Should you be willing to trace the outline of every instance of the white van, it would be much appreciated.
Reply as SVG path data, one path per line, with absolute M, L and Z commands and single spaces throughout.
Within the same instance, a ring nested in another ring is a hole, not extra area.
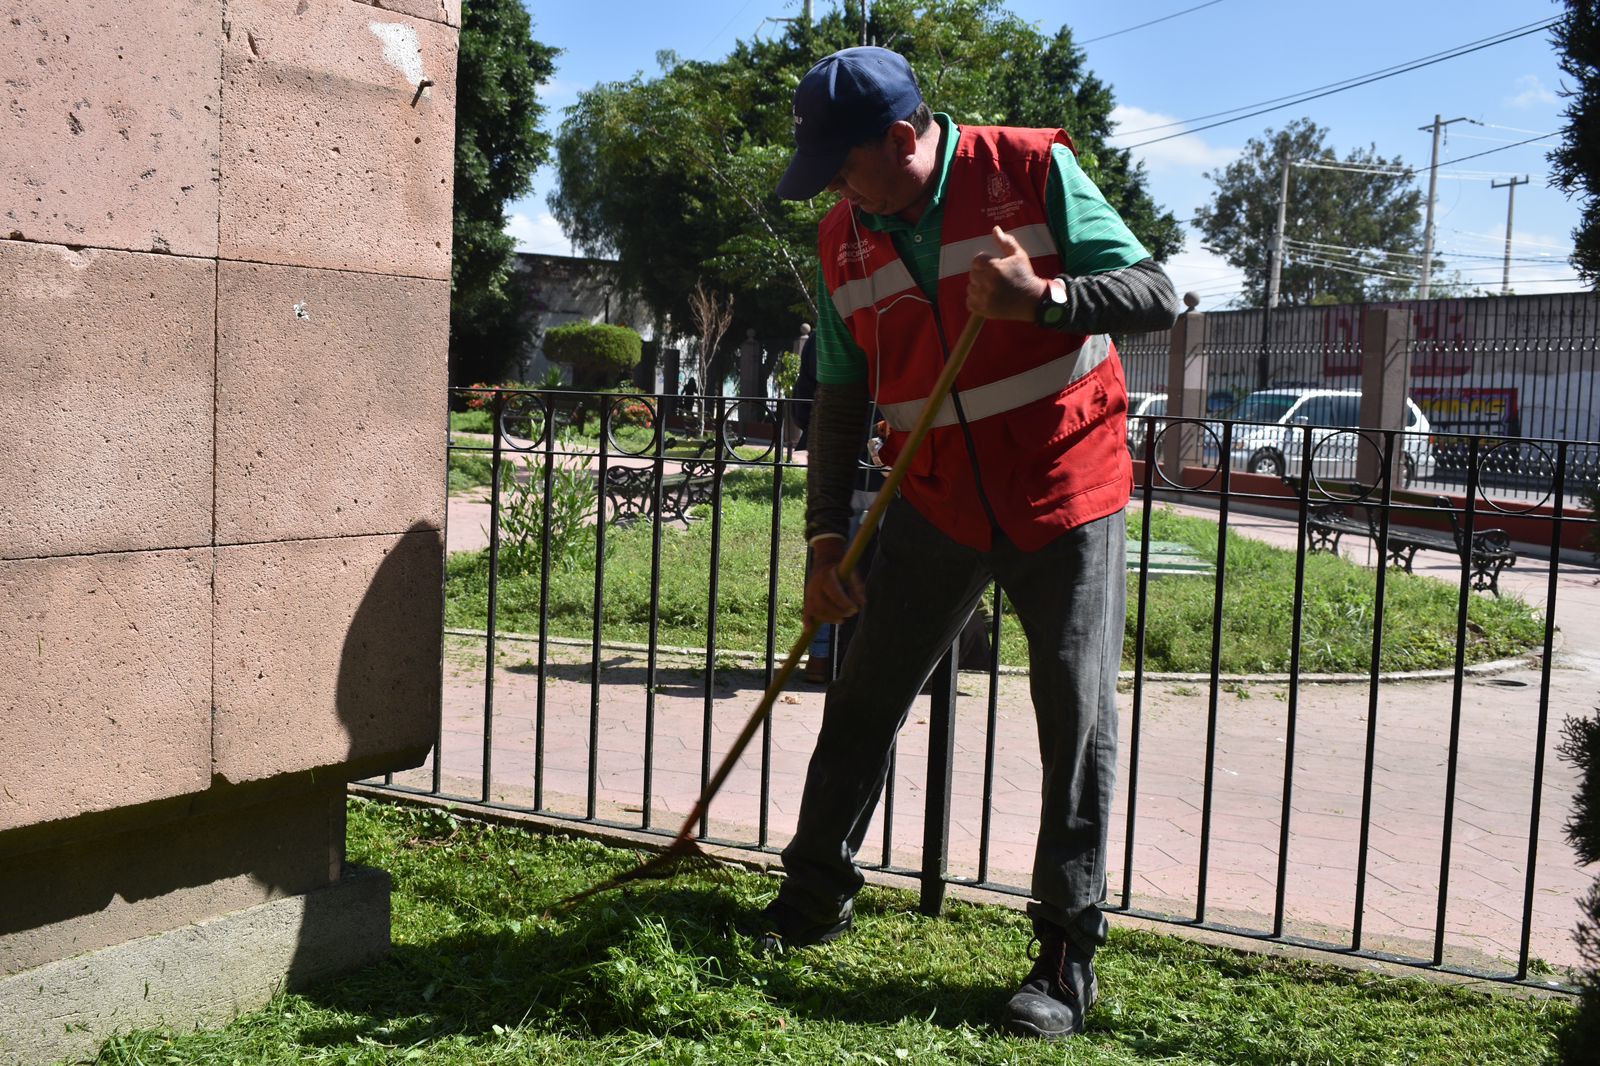
M 1355 478 L 1358 456 L 1364 448 L 1379 456 L 1383 438 L 1379 434 L 1360 434 L 1360 390 L 1285 388 L 1251 392 L 1222 417 L 1236 422 L 1231 440 L 1231 466 L 1249 472 L 1277 476 L 1300 476 L 1307 432 L 1311 437 L 1313 475 L 1318 477 Z M 1429 422 L 1418 406 L 1407 397 L 1405 431 L 1401 439 L 1403 484 L 1434 475 L 1436 464 Z M 1209 423 L 1205 447 L 1208 460 L 1214 460 L 1223 438 L 1221 423 Z

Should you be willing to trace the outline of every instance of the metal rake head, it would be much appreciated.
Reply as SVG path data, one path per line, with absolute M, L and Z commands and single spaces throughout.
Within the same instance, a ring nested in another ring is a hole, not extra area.
M 601 883 L 566 897 L 555 904 L 552 910 L 556 912 L 566 911 L 585 899 L 637 881 L 654 880 L 668 880 L 684 874 L 699 874 L 726 877 L 729 871 L 726 865 L 716 858 L 708 854 L 693 840 L 677 840 L 664 851 L 635 868 L 615 876 Z

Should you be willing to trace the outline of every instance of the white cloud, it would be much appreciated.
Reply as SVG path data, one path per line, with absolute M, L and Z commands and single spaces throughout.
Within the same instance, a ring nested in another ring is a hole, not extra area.
M 1223 166 L 1232 161 L 1240 149 L 1210 145 L 1199 135 L 1187 135 L 1133 149 L 1134 158 L 1141 161 L 1154 173 L 1159 170 L 1182 170 L 1194 173 Z M 1179 127 L 1153 129 L 1176 121 L 1175 117 L 1127 105 L 1119 105 L 1111 113 L 1110 120 L 1117 129 L 1131 132 L 1113 142 L 1114 146 L 1165 136 L 1178 131 Z M 1142 134 L 1131 133 L 1138 130 L 1148 130 Z
M 1543 84 L 1538 75 L 1528 74 L 1517 79 L 1514 84 L 1518 92 L 1504 100 L 1507 106 L 1515 108 L 1528 108 L 1555 104 L 1558 100 L 1557 94 Z
M 1244 286 L 1243 272 L 1227 263 L 1224 259 L 1204 250 L 1197 235 L 1192 230 L 1187 233 L 1184 248 L 1165 263 L 1164 268 L 1180 298 L 1190 291 L 1200 296 L 1199 310 L 1221 310 L 1237 299 Z
M 505 232 L 515 239 L 517 251 L 557 255 L 572 255 L 572 245 L 550 212 L 541 212 L 534 216 L 516 211 L 508 216 Z

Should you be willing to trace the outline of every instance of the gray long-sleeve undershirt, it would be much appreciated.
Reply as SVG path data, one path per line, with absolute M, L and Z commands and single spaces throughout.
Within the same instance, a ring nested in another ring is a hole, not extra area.
M 850 519 L 850 501 L 866 436 L 870 396 L 866 380 L 851 383 L 818 385 L 810 419 L 807 488 L 806 532 L 808 540 L 821 534 L 847 535 Z M 1087 334 L 1148 332 L 1168 328 L 1176 321 L 1178 301 L 1169 279 L 1152 258 L 1132 266 L 1104 273 L 1066 279 L 1067 315 L 1061 328 L 1063 332 Z

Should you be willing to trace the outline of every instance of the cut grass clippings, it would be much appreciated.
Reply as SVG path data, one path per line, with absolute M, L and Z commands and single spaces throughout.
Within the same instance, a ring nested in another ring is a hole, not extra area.
M 1225 674 L 1286 673 L 1290 668 L 1295 554 L 1230 532 L 1223 609 L 1220 669 Z M 723 487 L 716 644 L 719 650 L 763 652 L 766 646 L 772 503 L 770 471 L 730 471 Z M 1300 670 L 1311 673 L 1366 673 L 1370 667 L 1375 620 L 1375 571 L 1336 556 L 1316 553 L 1306 558 L 1304 618 Z M 1387 580 L 1381 666 L 1384 671 L 1439 670 L 1455 666 L 1458 587 L 1432 578 L 1391 571 Z M 1208 575 L 1151 578 L 1147 603 L 1144 670 L 1157 672 L 1208 672 L 1210 665 L 1215 578 Z M 659 641 L 664 645 L 707 646 L 712 524 L 706 507 L 687 529 L 663 529 Z M 604 639 L 644 644 L 650 637 L 651 526 L 644 522 L 607 530 L 604 593 Z M 1470 596 L 1464 660 L 1470 665 L 1517 655 L 1543 640 L 1543 620 L 1520 599 L 1474 594 Z M 799 631 L 803 570 L 803 478 L 786 471 L 779 534 L 776 651 L 783 653 Z M 551 635 L 589 638 L 594 606 L 594 531 L 588 528 L 569 565 L 553 569 L 549 594 Z M 488 552 L 452 554 L 448 564 L 447 625 L 485 629 L 488 574 Z M 498 587 L 499 631 L 538 633 L 539 573 L 535 565 L 522 573 L 504 568 Z M 1217 523 L 1160 509 L 1152 513 L 1152 540 L 1183 542 L 1209 563 L 1217 562 Z M 1001 663 L 1023 667 L 1028 659 L 1022 629 L 1008 613 L 1002 632 Z M 1135 660 L 1137 575 L 1131 572 L 1123 668 L 1132 670 Z M 1138 542 L 1140 515 L 1129 515 L 1129 540 Z
M 443 812 L 352 800 L 347 834 L 350 860 L 384 868 L 394 876 L 392 957 L 359 973 L 285 996 L 219 1030 L 193 1033 L 139 1032 L 110 1040 L 97 1061 L 105 1064 L 316 1063 L 376 1064 L 587 1063 L 1095 1063 L 1168 1063 L 1321 1066 L 1400 1063 L 1534 1066 L 1555 1062 L 1554 1036 L 1573 1012 L 1568 1001 L 1487 993 L 1229 950 L 1116 927 L 1097 959 L 1101 998 L 1082 1037 L 1056 1045 L 999 1036 L 991 1023 L 1027 968 L 1028 919 L 1011 909 L 954 902 L 939 919 L 919 915 L 914 894 L 869 887 L 859 898 L 855 931 L 834 944 L 774 957 L 755 956 L 734 926 L 774 894 L 775 879 L 747 872 L 655 883 L 595 899 L 568 913 L 543 917 L 555 900 L 638 863 L 637 855 L 588 842 L 457 820 Z

